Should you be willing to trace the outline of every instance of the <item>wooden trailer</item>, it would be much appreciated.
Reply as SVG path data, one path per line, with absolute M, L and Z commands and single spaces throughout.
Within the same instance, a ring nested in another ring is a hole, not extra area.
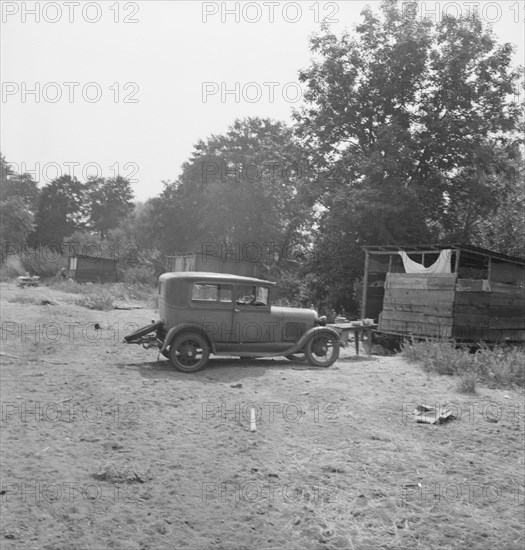
M 483 340 L 489 342 L 525 342 L 525 259 L 509 256 L 474 246 L 461 244 L 443 245 L 371 246 L 365 247 L 365 269 L 363 287 L 362 317 L 378 320 L 378 331 L 388 333 L 413 336 L 454 338 L 459 341 L 472 342 Z M 407 273 L 404 262 L 407 258 L 408 268 L 413 261 L 432 271 L 439 257 L 449 262 L 449 272 L 425 272 Z M 404 261 L 401 253 L 406 253 Z

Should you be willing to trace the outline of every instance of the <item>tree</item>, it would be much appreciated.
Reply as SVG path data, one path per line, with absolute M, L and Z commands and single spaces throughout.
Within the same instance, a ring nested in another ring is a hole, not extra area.
M 394 244 L 446 240 L 453 237 L 469 242 L 479 221 L 504 201 L 507 190 L 502 180 L 489 176 L 502 155 L 511 158 L 522 141 L 518 126 L 520 107 L 514 95 L 520 71 L 511 67 L 512 47 L 507 44 L 500 45 L 477 17 L 463 18 L 444 17 L 439 24 L 419 19 L 416 10 L 403 8 L 394 0 L 383 1 L 379 14 L 367 7 L 362 13 L 363 20 L 352 34 L 345 32 L 339 38 L 326 27 L 310 42 L 314 58 L 309 68 L 301 72 L 300 77 L 307 87 L 305 108 L 296 113 L 299 134 L 323 177 L 312 190 L 323 209 L 317 246 L 319 251 L 326 250 L 327 243 L 339 243 L 334 254 L 312 264 L 319 276 L 319 287 L 326 283 L 334 291 L 323 296 L 335 306 L 355 307 L 350 290 L 362 269 L 363 257 L 362 244 Z
M 85 226 L 87 214 L 85 205 L 84 186 L 76 178 L 69 175 L 65 175 L 53 180 L 42 189 L 36 219 L 36 229 L 30 237 L 31 244 L 48 244 L 53 243 L 58 244 L 75 231 L 81 229 Z
M 514 166 L 502 173 L 496 174 L 492 177 L 504 179 L 509 191 L 503 201 L 499 202 L 498 208 L 476 225 L 473 244 L 491 249 L 495 251 L 520 257 L 525 257 L 525 245 L 524 241 L 525 231 L 525 185 L 523 180 L 524 168 L 523 160 L 519 157 L 515 161 Z M 501 187 L 502 183 L 496 186 Z
M 282 123 L 258 118 L 236 120 L 224 135 L 217 135 L 197 144 L 190 160 L 183 165 L 182 174 L 176 182 L 166 183 L 163 193 L 153 204 L 160 224 L 165 227 L 161 247 L 166 252 L 182 252 L 202 249 L 220 251 L 229 250 L 242 259 L 247 258 L 272 261 L 274 251 L 278 263 L 284 263 L 284 251 L 301 241 L 301 230 L 307 223 L 307 212 L 311 206 L 302 194 L 303 181 L 310 176 L 308 160 L 294 138 L 292 130 Z
M 2 258 L 6 254 L 10 254 L 24 245 L 29 234 L 33 231 L 35 214 L 38 203 L 39 191 L 35 182 L 29 174 L 17 174 L 0 153 L 0 230 L 2 250 Z
M 27 238 L 34 228 L 34 216 L 20 197 L 12 196 L 0 201 L 0 230 L 2 250 L 2 257 L 13 253 L 21 248 L 25 243 Z
M 2 201 L 14 197 L 20 198 L 30 212 L 34 214 L 38 208 L 39 192 L 37 184 L 29 173 L 20 174 L 16 173 L 6 161 L 4 157 L 0 154 L 0 196 Z
M 132 202 L 133 194 L 129 180 L 120 176 L 108 179 L 102 178 L 93 178 L 88 180 L 86 184 L 86 193 L 87 207 L 89 210 L 89 226 L 93 229 L 99 232 L 102 238 L 106 237 L 109 231 L 117 227 L 120 221 L 132 212 L 134 207 Z

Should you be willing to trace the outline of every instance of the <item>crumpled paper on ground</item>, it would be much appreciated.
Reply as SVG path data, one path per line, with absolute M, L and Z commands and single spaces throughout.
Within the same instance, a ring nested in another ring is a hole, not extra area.
M 439 407 L 440 408 L 429 407 L 423 404 L 418 404 L 414 410 L 416 422 L 420 423 L 435 424 L 440 424 L 455 418 L 452 414 L 450 410 L 446 405 Z

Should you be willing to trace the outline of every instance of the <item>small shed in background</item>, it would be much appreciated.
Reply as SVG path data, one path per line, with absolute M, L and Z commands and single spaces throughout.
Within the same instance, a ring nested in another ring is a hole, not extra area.
M 69 277 L 79 282 L 115 282 L 117 279 L 117 260 L 113 258 L 93 256 L 75 254 L 69 257 Z
M 364 247 L 366 255 L 363 288 L 362 317 L 377 319 L 379 332 L 406 335 L 453 338 L 464 341 L 525 341 L 525 259 L 506 255 L 470 245 L 460 244 L 442 245 L 372 246 Z M 444 264 L 433 271 L 442 259 Z M 407 268 L 413 267 L 415 272 L 407 272 Z
M 222 273 L 253 277 L 258 277 L 258 263 L 245 260 L 239 260 L 209 253 L 197 252 L 188 254 L 172 255 L 166 255 L 166 272 L 192 271 Z

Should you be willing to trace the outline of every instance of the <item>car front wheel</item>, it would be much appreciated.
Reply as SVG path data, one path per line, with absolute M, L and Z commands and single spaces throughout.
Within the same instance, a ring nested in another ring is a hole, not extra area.
M 208 344 L 204 337 L 197 333 L 188 332 L 182 334 L 174 339 L 169 350 L 169 359 L 173 366 L 180 371 L 188 373 L 196 372 L 202 369 L 206 364 L 209 357 L 210 349 Z
M 339 341 L 336 337 L 329 334 L 325 334 L 321 333 L 312 337 L 307 343 L 304 350 L 308 363 L 314 366 L 325 367 L 329 367 L 339 358 Z

